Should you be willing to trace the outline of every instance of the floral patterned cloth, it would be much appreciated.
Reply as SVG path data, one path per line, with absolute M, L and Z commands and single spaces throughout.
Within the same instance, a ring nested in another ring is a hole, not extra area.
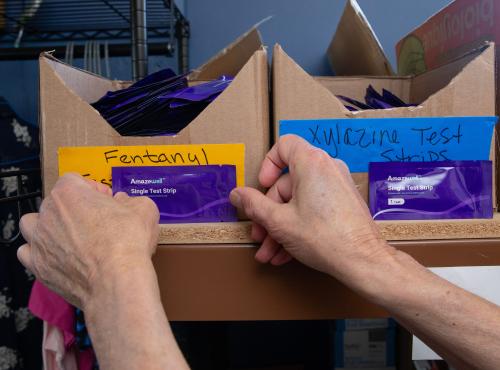
M 18 208 L 17 203 L 0 203 L 0 370 L 38 370 L 42 368 L 41 348 L 42 338 L 42 322 L 34 317 L 29 311 L 27 306 L 31 288 L 35 277 L 19 263 L 16 256 L 17 248 L 25 242 L 19 234 L 18 222 L 20 214 L 37 211 L 40 199 L 29 199 L 22 202 Z M 32 168 L 39 168 L 38 128 L 17 117 L 5 100 L 0 97 L 0 172 Z M 0 178 L 0 198 L 17 195 L 18 190 L 16 176 Z M 39 173 L 22 177 L 22 191 L 35 191 L 41 188 Z

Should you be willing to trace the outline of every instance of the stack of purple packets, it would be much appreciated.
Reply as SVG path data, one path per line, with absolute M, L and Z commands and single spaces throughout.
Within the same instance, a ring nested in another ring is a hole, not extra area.
M 164 69 L 148 76 L 125 89 L 109 92 L 99 100 L 92 105 L 121 136 L 148 136 L 175 135 L 185 127 L 215 99 L 220 95 L 231 82 L 232 78 L 223 76 L 216 80 L 193 86 L 188 86 L 187 74 L 177 75 L 170 69 Z
M 402 107 L 406 107 L 415 106 L 412 104 L 408 104 L 394 94 L 389 91 L 385 89 L 382 89 L 382 94 L 378 93 L 370 84 L 366 91 L 365 99 L 365 103 L 356 100 L 342 95 L 337 95 L 337 97 L 345 102 L 345 106 L 348 110 L 353 111 L 365 110 L 374 109 L 386 109 Z

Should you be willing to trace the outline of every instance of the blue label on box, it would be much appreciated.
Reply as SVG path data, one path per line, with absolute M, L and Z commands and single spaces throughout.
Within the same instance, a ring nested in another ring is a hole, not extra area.
M 305 139 L 310 143 L 328 152 L 332 157 L 340 159 L 347 163 L 351 172 L 367 172 L 369 162 L 421 162 L 455 160 L 490 160 L 491 141 L 497 117 L 432 117 L 428 118 L 365 118 L 343 119 L 293 120 L 280 120 L 280 136 L 288 134 L 295 134 Z

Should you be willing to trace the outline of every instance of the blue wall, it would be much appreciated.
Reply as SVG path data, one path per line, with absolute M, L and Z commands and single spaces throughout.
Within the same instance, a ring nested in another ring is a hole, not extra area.
M 257 22 L 266 17 L 272 15 L 272 19 L 260 27 L 265 44 L 271 48 L 276 42 L 280 43 L 286 52 L 296 60 L 308 73 L 322 75 L 330 73 L 325 54 L 345 5 L 345 0 L 254 0 L 250 1 L 238 0 L 185 0 L 186 14 L 191 23 L 190 58 L 192 68 L 201 64 Z M 394 47 L 397 41 L 439 9 L 451 2 L 450 0 L 358 0 L 360 5 L 378 36 L 393 65 L 395 65 L 395 56 Z
M 344 0 L 210 0 L 177 0 L 180 7 L 185 13 L 191 24 L 190 57 L 190 68 L 198 66 L 253 25 L 267 16 L 272 15 L 272 19 L 260 27 L 264 41 L 270 47 L 277 42 L 310 73 L 320 75 L 330 73 L 325 54 L 326 49 L 335 30 L 345 4 Z M 394 44 L 403 36 L 452 0 L 359 0 L 360 5 L 371 23 L 392 63 L 395 64 Z M 37 123 L 38 74 L 37 61 L 10 61 L 0 63 L 0 96 L 5 97 L 19 115 L 29 122 Z M 130 58 L 112 58 L 112 77 L 119 79 L 129 79 L 131 74 Z M 176 68 L 176 58 L 155 57 L 150 59 L 150 73 L 169 65 Z

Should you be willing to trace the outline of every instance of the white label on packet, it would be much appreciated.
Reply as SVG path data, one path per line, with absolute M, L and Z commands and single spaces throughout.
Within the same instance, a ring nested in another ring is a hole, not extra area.
M 405 199 L 401 198 L 389 198 L 388 201 L 388 205 L 404 205 L 405 203 Z

